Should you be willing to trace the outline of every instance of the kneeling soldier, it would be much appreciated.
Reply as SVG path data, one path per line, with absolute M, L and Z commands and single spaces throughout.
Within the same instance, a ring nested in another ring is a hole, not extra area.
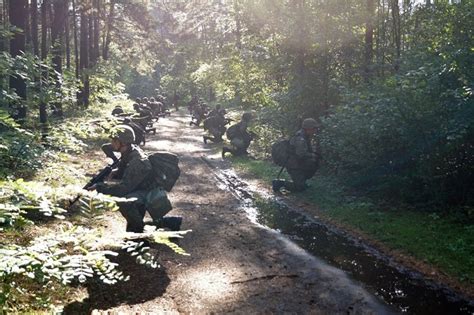
M 247 129 L 249 125 L 252 118 L 251 113 L 243 113 L 242 117 L 240 122 L 230 127 L 227 132 L 227 137 L 231 142 L 232 147 L 223 147 L 222 154 L 222 158 L 224 158 L 226 153 L 229 152 L 236 156 L 244 155 L 248 154 L 247 150 L 250 144 L 254 137 L 253 133 L 249 132 Z
M 290 144 L 293 149 L 289 156 L 286 166 L 287 171 L 293 181 L 287 181 L 278 179 L 272 180 L 272 187 L 275 192 L 279 191 L 283 187 L 288 190 L 294 192 L 299 192 L 304 190 L 307 188 L 306 181 L 314 175 L 317 169 L 317 156 L 313 149 L 311 141 L 316 131 L 317 123 L 313 118 L 306 118 L 302 124 L 302 129 L 297 132 L 290 140 Z
M 134 145 L 135 139 L 135 135 L 133 130 L 130 126 L 124 125 L 119 125 L 115 129 L 112 135 L 112 141 L 111 145 L 114 151 L 119 152 L 121 156 L 117 169 L 112 172 L 111 179 L 116 179 L 117 181 L 113 183 L 99 183 L 88 189 L 91 190 L 96 190 L 101 193 L 118 197 L 133 198 L 135 200 L 124 202 L 118 202 L 119 209 L 121 213 L 125 218 L 127 222 L 126 232 L 142 233 L 144 229 L 144 225 L 143 218 L 147 210 L 158 227 L 164 227 L 174 230 L 179 230 L 182 219 L 181 217 L 173 217 L 163 218 L 172 208 L 171 204 L 164 189 L 158 185 L 152 171 L 151 163 L 139 147 Z

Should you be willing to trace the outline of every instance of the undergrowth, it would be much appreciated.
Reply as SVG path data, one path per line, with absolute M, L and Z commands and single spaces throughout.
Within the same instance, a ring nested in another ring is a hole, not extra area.
M 308 182 L 310 188 L 305 192 L 293 195 L 294 198 L 301 198 L 317 207 L 320 215 L 337 221 L 352 228 L 357 229 L 394 249 L 400 250 L 410 255 L 437 267 L 447 274 L 454 277 L 467 284 L 474 284 L 474 225 L 466 222 L 450 215 L 444 215 L 438 211 L 414 211 L 410 208 L 401 206 L 393 207 L 374 203 L 370 200 L 355 196 L 344 189 L 344 185 L 326 174 L 319 173 Z M 239 170 L 261 179 L 271 185 L 271 180 L 276 177 L 280 168 L 267 161 L 238 158 L 232 158 L 233 165 Z M 283 172 L 283 178 L 288 178 L 287 173 Z
M 58 305 L 70 302 L 73 288 L 94 279 L 109 284 L 128 280 L 131 275 L 122 274 L 119 265 L 111 260 L 119 251 L 135 257 L 136 262 L 150 268 L 159 268 L 158 260 L 143 243 L 143 238 L 170 247 L 175 253 L 186 255 L 185 251 L 168 238 L 181 237 L 188 232 L 166 232 L 152 228 L 141 234 L 127 233 L 111 236 L 94 223 L 108 212 L 117 210 L 116 202 L 122 199 L 85 191 L 80 188 L 86 183 L 92 172 L 96 172 L 105 166 L 105 158 L 95 159 L 93 153 L 97 150 L 98 144 L 108 141 L 108 131 L 117 121 L 108 115 L 113 107 L 119 104 L 126 110 L 131 111 L 131 102 L 122 97 L 110 103 L 93 106 L 85 113 L 72 113 L 65 119 L 52 121 L 47 131 L 26 124 L 21 126 L 7 116 L 7 112 L 0 112 L 0 179 L 0 224 L 0 310 L 7 313 L 41 312 L 56 309 Z M 79 195 L 80 199 L 73 206 L 69 203 Z

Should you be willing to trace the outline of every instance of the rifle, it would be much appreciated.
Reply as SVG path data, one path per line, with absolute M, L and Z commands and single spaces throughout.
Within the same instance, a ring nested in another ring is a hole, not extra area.
M 85 190 L 89 189 L 91 187 L 96 184 L 104 181 L 105 179 L 112 171 L 118 164 L 120 161 L 120 159 L 115 160 L 113 163 L 108 165 L 104 168 L 87 183 L 83 188 Z M 78 195 L 74 200 L 70 202 L 69 207 L 70 208 L 80 199 L 81 195 Z

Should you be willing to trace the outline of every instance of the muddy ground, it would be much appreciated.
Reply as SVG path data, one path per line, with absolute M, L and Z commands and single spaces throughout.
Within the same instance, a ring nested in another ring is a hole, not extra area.
M 188 125 L 189 117 L 183 114 L 160 120 L 157 134 L 149 137 L 144 150 L 168 150 L 180 154 L 182 174 L 170 196 L 174 208 L 169 214 L 184 216 L 182 230 L 193 230 L 178 242 L 191 256 L 181 256 L 160 245 L 152 245 L 152 251 L 158 258 L 162 268 L 152 269 L 135 264 L 133 259 L 121 254 L 119 259 L 124 271 L 132 276 L 130 281 L 111 286 L 98 283 L 89 284 L 85 292 L 65 308 L 65 313 L 124 314 L 132 313 L 167 314 L 255 313 L 266 314 L 296 313 L 301 314 L 376 314 L 393 313 L 392 309 L 349 278 L 345 273 L 312 256 L 275 231 L 254 224 L 241 209 L 240 201 L 229 192 L 220 188 L 212 168 L 228 167 L 228 163 L 221 159 L 213 145 L 204 145 L 201 131 Z M 112 234 L 125 229 L 125 222 L 119 213 L 112 213 L 105 223 L 107 230 Z

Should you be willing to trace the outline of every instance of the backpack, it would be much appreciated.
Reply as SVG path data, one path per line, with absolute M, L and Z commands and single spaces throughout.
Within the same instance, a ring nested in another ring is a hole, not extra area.
M 237 123 L 234 125 L 233 125 L 227 129 L 226 135 L 229 140 L 231 140 L 236 137 L 237 137 L 239 132 Z
M 134 130 L 135 136 L 135 143 L 136 145 L 140 145 L 142 142 L 145 143 L 145 132 L 142 127 L 135 123 L 130 121 L 131 122 L 125 123 L 128 125 Z
M 286 166 L 292 151 L 292 148 L 290 144 L 290 140 L 286 139 L 282 140 L 280 140 L 273 144 L 271 148 L 271 154 L 273 162 L 277 165 L 282 166 Z
M 162 186 L 166 191 L 170 192 L 180 175 L 179 160 L 178 156 L 172 153 L 168 152 L 156 152 L 147 157 L 149 161 L 150 161 L 155 178 L 160 186 Z

